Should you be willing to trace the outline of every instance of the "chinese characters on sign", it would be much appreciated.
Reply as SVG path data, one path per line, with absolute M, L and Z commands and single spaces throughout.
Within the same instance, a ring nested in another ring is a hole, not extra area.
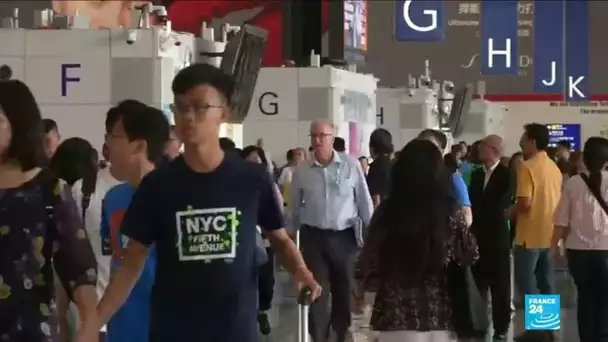
M 480 14 L 480 4 L 478 3 L 460 3 L 458 9 L 458 14 L 461 15 L 473 14 L 476 15 Z
M 561 94 L 568 100 L 588 101 L 592 87 L 596 94 L 608 94 L 608 69 L 601 67 L 608 57 L 608 50 L 597 47 L 605 36 L 599 32 L 606 32 L 608 8 L 603 2 L 580 1 L 482 0 L 445 1 L 437 0 L 397 0 L 395 9 L 395 40 L 389 43 L 387 39 L 374 37 L 380 47 L 395 52 L 383 57 L 384 64 L 392 66 L 398 65 L 407 57 L 408 63 L 400 68 L 387 68 L 393 72 L 380 71 L 380 66 L 373 63 L 364 70 L 377 74 L 385 85 L 396 86 L 402 85 L 405 73 L 419 74 L 424 61 L 430 58 L 434 77 L 453 81 L 457 83 L 469 83 L 480 79 L 487 82 L 487 95 L 506 95 Z M 497 74 L 506 75 L 495 68 L 492 73 L 482 69 L 484 63 L 488 66 L 489 38 L 493 38 L 492 50 L 503 54 L 494 54 L 494 65 L 499 66 L 510 75 L 517 75 L 521 77 L 495 78 Z M 493 20 L 488 20 L 488 6 L 504 6 L 496 3 L 509 3 L 508 19 L 497 8 Z M 484 17 L 488 28 L 493 28 L 492 36 L 488 30 L 483 41 Z M 511 41 L 510 50 L 507 55 L 505 41 L 508 37 Z M 437 44 L 417 44 L 417 42 L 437 41 Z M 511 66 L 506 68 L 506 54 Z M 592 80 L 588 70 L 594 70 Z M 380 25 L 385 31 L 388 25 Z M 486 50 L 481 46 L 485 40 Z
M 579 114 L 608 114 L 608 101 L 594 101 L 590 102 L 580 101 L 574 102 L 550 102 L 550 107 L 572 107 L 579 108 Z

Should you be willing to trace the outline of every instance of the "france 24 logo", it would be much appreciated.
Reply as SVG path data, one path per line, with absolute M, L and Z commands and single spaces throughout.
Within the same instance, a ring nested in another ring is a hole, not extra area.
M 439 41 L 444 39 L 445 34 L 444 5 L 444 1 L 430 0 L 396 0 L 395 19 L 395 38 L 399 41 Z
M 560 295 L 525 295 L 525 330 L 559 330 L 561 326 L 561 315 Z

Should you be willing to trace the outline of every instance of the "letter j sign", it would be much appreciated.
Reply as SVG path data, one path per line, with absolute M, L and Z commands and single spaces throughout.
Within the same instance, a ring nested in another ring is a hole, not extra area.
M 444 39 L 445 33 L 445 19 L 444 0 L 396 0 L 395 19 L 395 36 L 398 41 L 439 41 Z

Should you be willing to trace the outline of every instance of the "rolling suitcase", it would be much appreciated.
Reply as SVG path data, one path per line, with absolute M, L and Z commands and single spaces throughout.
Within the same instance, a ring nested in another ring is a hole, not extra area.
M 298 333 L 297 342 L 310 342 L 309 329 L 309 321 L 308 323 L 309 315 L 309 310 L 311 302 L 311 294 L 312 292 L 310 288 L 303 288 L 298 297 Z

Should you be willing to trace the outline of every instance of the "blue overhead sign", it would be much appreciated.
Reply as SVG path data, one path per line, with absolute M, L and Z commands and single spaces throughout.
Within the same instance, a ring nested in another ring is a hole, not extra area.
M 535 92 L 539 93 L 560 94 L 564 92 L 564 63 L 564 38 L 562 33 L 564 32 L 564 3 L 561 1 L 539 1 L 535 3 L 534 22 L 534 86 Z
M 482 50 L 481 73 L 484 75 L 518 75 L 518 69 L 519 58 L 518 49 L 518 30 L 519 2 L 516 0 L 503 0 L 499 1 L 482 1 L 481 29 L 481 42 Z
M 444 1 L 414 0 L 396 0 L 395 19 L 395 38 L 399 41 L 442 41 L 445 37 L 445 14 Z

